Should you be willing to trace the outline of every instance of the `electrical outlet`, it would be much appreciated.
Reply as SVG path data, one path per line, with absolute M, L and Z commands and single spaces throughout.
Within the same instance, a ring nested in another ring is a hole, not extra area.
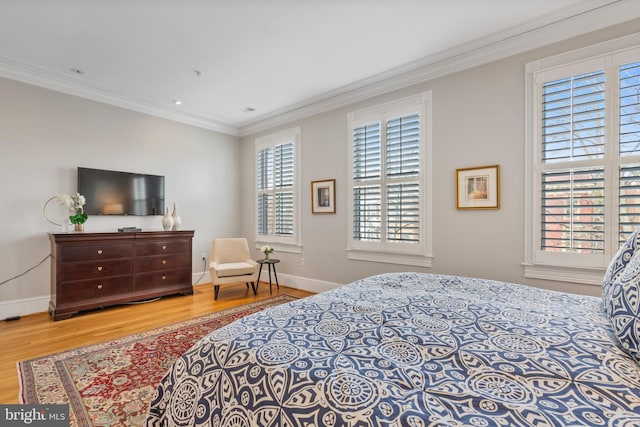
M 300 265 L 303 266 L 304 266 L 304 257 L 300 257 Z
M 206 260 L 206 255 L 203 251 L 203 253 L 201 253 L 201 258 L 204 260 Z

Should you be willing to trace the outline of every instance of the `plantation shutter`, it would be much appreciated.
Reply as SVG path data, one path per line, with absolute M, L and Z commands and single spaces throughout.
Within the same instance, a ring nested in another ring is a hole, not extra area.
M 371 123 L 355 128 L 353 132 L 353 239 L 359 241 L 406 243 L 420 243 L 420 209 L 421 203 L 420 172 L 420 114 L 411 114 L 404 116 L 391 118 L 384 123 L 384 133 L 381 122 Z
M 386 138 L 386 172 L 388 178 L 398 177 L 415 176 L 419 175 L 420 169 L 419 157 L 420 135 L 420 129 L 419 114 L 412 115 L 387 121 Z
M 267 236 L 273 234 L 274 227 L 273 204 L 273 196 L 270 191 L 273 186 L 273 150 L 269 148 L 258 150 L 257 159 L 257 227 L 258 235 Z
M 619 198 L 619 244 L 622 244 L 640 223 L 640 166 L 639 164 L 621 166 L 619 178 L 620 191 Z
M 392 119 L 387 122 L 386 131 L 386 167 L 387 189 L 387 239 L 394 242 L 415 243 L 419 242 L 420 226 L 420 187 L 418 179 L 420 172 L 420 117 L 417 113 L 408 116 Z
M 575 169 L 542 173 L 542 250 L 548 251 L 584 253 L 601 253 L 604 249 L 604 168 L 579 170 Z
M 360 241 L 381 241 L 381 207 L 382 203 L 381 186 L 381 164 L 382 160 L 381 145 L 381 123 L 373 123 L 354 129 L 353 135 L 353 239 Z
M 605 114 L 604 71 L 599 71 L 545 83 L 542 88 L 542 149 L 540 249 L 544 251 L 598 254 L 604 253 L 604 188 Z
M 587 284 L 601 284 L 603 272 L 628 236 L 640 226 L 640 45 L 637 40 L 617 39 L 600 44 L 526 63 L 526 124 L 525 155 L 528 173 L 525 178 L 525 246 L 524 277 Z
M 622 243 L 640 223 L 640 166 L 639 162 L 625 163 L 626 159 L 640 154 L 640 62 L 620 66 L 619 125 L 619 148 L 621 159 L 619 178 L 619 242 Z
M 293 236 L 294 207 L 294 195 L 293 191 L 294 181 L 294 148 L 293 143 L 288 143 L 275 146 L 275 196 L 276 200 L 275 207 L 275 234 L 278 236 Z
M 292 236 L 294 232 L 294 145 L 292 141 L 259 150 L 257 154 L 257 234 L 263 236 Z
M 611 154 L 616 170 L 611 177 L 618 180 L 615 185 L 617 196 L 609 195 L 618 215 L 611 223 L 617 231 L 617 244 L 621 244 L 640 223 L 640 61 L 618 66 L 619 76 L 610 75 L 618 79 L 618 111 L 611 111 L 617 121 L 618 129 L 609 136 L 605 135 L 606 110 L 605 71 L 597 71 L 546 83 L 542 86 L 541 233 L 540 249 L 549 252 L 562 252 L 603 254 L 605 250 L 605 192 L 608 187 L 605 181 L 605 150 L 607 138 L 618 137 L 618 141 L 614 141 L 608 146 L 613 147 L 617 144 L 617 152 Z

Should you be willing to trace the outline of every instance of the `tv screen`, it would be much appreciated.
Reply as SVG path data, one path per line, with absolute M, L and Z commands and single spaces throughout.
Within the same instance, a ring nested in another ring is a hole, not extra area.
M 165 207 L 164 184 L 164 176 L 104 170 L 78 167 L 77 182 L 77 191 L 87 199 L 83 210 L 90 215 L 163 215 Z

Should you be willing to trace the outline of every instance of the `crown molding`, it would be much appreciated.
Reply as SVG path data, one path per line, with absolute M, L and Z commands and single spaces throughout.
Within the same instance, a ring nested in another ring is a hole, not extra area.
M 74 78 L 62 73 L 13 59 L 0 56 L 0 76 L 9 79 L 83 98 L 166 119 L 239 137 L 239 129 L 234 124 L 202 116 L 184 109 L 177 111 L 171 107 L 146 98 L 140 97 L 114 89 Z
M 256 133 L 300 119 L 342 107 L 380 95 L 450 74 L 468 69 L 601 29 L 640 17 L 640 10 L 635 0 L 590 0 L 567 8 L 559 12 L 533 20 L 528 23 L 457 48 L 404 65 L 299 103 L 247 122 L 240 124 L 240 136 L 246 136 Z

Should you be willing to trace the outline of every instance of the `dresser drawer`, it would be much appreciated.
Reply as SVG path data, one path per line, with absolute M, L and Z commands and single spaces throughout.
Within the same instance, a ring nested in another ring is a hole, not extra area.
M 190 268 L 183 268 L 185 269 L 170 270 L 166 271 L 141 273 L 136 275 L 136 291 L 174 286 L 178 285 L 191 284 L 191 272 Z
M 188 253 L 192 243 L 188 240 L 158 240 L 154 240 L 139 242 L 136 243 L 136 256 L 142 256 L 159 255 L 181 253 Z
M 184 253 L 185 254 L 171 254 L 156 256 L 152 256 L 138 257 L 136 260 L 136 272 L 147 272 L 161 270 L 167 270 L 188 267 L 191 260 L 188 254 Z
M 82 281 L 61 283 L 61 300 L 66 303 L 79 302 L 84 302 L 89 300 L 122 295 L 133 291 L 133 285 L 132 276 L 123 276 L 101 279 L 84 280 Z
M 119 258 L 129 258 L 133 256 L 133 243 L 124 243 L 122 244 L 101 244 L 76 246 L 74 245 L 66 245 L 61 247 L 61 262 L 67 262 L 84 261 Z
M 65 263 L 61 271 L 61 280 L 64 281 L 98 278 L 105 278 L 109 276 L 120 275 L 124 275 L 133 273 L 133 262 L 130 257 L 129 259 L 110 259 L 94 261 L 74 262 Z

